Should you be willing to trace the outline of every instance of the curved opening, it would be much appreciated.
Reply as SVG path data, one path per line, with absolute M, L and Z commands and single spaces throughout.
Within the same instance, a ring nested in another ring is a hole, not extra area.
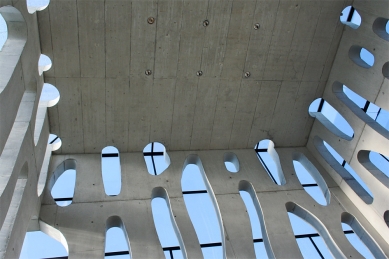
M 143 149 L 143 153 L 145 161 L 149 174 L 154 175 L 159 175 L 162 173 L 169 167 L 170 163 L 170 158 L 166 151 L 166 149 L 164 145 L 158 142 L 153 142 L 149 144 Z
M 354 45 L 355 46 L 351 46 L 349 52 L 349 56 L 352 61 L 358 65 L 364 68 L 371 68 L 374 64 L 375 59 L 373 54 L 368 50 L 362 47 Z
M 20 256 L 20 258 L 31 258 L 32 255 L 35 258 L 59 258 L 68 256 L 68 245 L 66 240 L 62 233 L 58 230 L 49 225 L 42 221 L 39 221 L 40 231 L 27 232 L 25 236 Z
M 354 29 L 357 29 L 361 24 L 361 17 L 359 13 L 357 12 L 353 6 L 346 6 L 348 7 L 344 8 L 340 15 L 340 22 Z
M 275 149 L 274 147 L 274 143 L 270 140 L 268 139 L 267 139 L 259 141 L 254 148 L 255 151 L 259 160 L 266 171 L 274 183 L 278 185 L 282 185 L 286 184 L 286 181 L 283 173 L 278 154 Z
M 346 86 L 339 82 L 334 82 L 333 87 L 333 91 L 337 97 L 357 115 L 361 119 L 371 127 L 383 136 L 389 139 L 389 112 L 385 110 L 365 99 L 358 94 L 353 91 Z
M 235 173 L 239 172 L 240 167 L 238 158 L 237 157 L 233 152 L 226 152 L 223 157 L 225 166 L 228 172 Z
M 121 172 L 120 157 L 118 149 L 112 146 L 108 146 L 103 149 L 101 154 L 102 172 L 102 176 L 104 188 L 106 195 L 111 196 L 116 196 L 120 194 L 121 188 Z
M 37 194 L 39 198 L 43 192 L 46 182 L 49 166 L 52 151 L 50 145 L 48 145 L 47 144 L 44 158 L 40 172 L 38 180 L 37 189 Z
M 389 41 L 389 21 L 387 18 L 379 17 L 374 21 L 373 26 L 373 30 L 378 36 L 387 41 Z
M 49 70 L 52 66 L 52 62 L 50 58 L 47 55 L 41 54 L 38 61 L 38 71 L 39 75 L 42 75 L 42 73 Z
M 385 212 L 383 218 L 384 216 L 384 220 L 387 226 L 389 227 L 389 210 L 388 210 L 386 211 Z
M 316 148 L 329 165 L 335 170 L 350 187 L 365 203 L 370 204 L 373 202 L 373 194 L 359 176 L 345 160 L 326 142 L 316 135 L 314 138 L 314 144 Z
M 105 250 L 105 258 L 131 258 L 131 252 L 130 243 L 127 232 L 125 226 L 123 222 L 119 216 L 112 216 L 107 219 L 106 224 Z
M 51 147 L 51 151 L 55 151 L 59 149 L 61 147 L 62 143 L 61 139 L 56 135 L 54 134 L 50 134 L 49 136 L 48 143 Z
M 30 14 L 32 14 L 37 11 L 41 11 L 45 9 L 49 5 L 50 1 L 51 0 L 26 0 L 27 4 L 27 9 Z
M 330 202 L 330 192 L 326 183 L 320 173 L 314 165 L 308 160 L 304 154 L 300 153 L 293 153 L 293 163 L 296 174 L 301 184 L 306 192 L 318 203 L 326 207 Z
M 0 12 L 0 51 L 1 51 L 8 37 L 8 30 L 6 22 Z
M 309 107 L 309 115 L 317 119 L 329 130 L 336 135 L 347 140 L 352 140 L 354 136 L 354 132 L 351 126 L 341 114 L 326 101 L 322 98 L 317 98 L 319 99 L 314 100 Z
M 180 258 L 187 258 L 185 249 L 180 232 L 176 224 L 172 210 L 170 202 L 169 197 L 165 189 L 161 187 L 155 187 L 152 192 L 152 199 L 151 204 L 153 217 L 155 226 L 164 254 L 167 259 Z
M 383 155 L 374 151 L 360 150 L 357 156 L 360 163 L 378 180 L 384 185 L 388 188 L 389 188 L 389 157 Z
M 300 206 L 292 202 L 289 202 L 285 204 L 288 214 L 295 237 L 301 252 L 304 258 L 345 258 L 344 254 L 341 251 L 330 235 L 328 231 L 324 225 L 320 221 L 320 220 L 308 211 Z
M 389 79 L 389 62 L 387 62 L 383 65 L 382 72 L 384 77 L 388 79 Z
M 379 246 L 354 216 L 347 212 L 343 212 L 341 216 L 341 225 L 346 237 L 349 241 L 360 254 L 366 258 L 386 258 L 385 254 Z
M 76 161 L 72 159 L 67 159 L 60 164 L 55 170 L 53 174 L 50 179 L 49 186 L 48 186 L 52 196 L 57 205 L 63 207 L 70 205 L 72 202 L 74 195 L 76 180 Z
M 26 26 L 25 21 L 21 13 L 15 8 L 11 6 L 4 6 L 0 8 L 0 14 L 6 23 L 7 31 L 8 35 L 4 43 L 0 52 L 1 75 L 0 86 L 0 93 L 6 88 L 14 72 L 14 70 L 18 63 L 26 42 L 27 36 L 27 30 Z M 4 36 L 4 27 L 2 30 Z
M 243 201 L 245 204 L 250 221 L 252 231 L 254 247 L 256 258 L 275 258 L 269 241 L 264 222 L 261 206 L 259 202 L 254 188 L 250 182 L 243 180 L 239 184 L 239 192 Z
M 204 171 L 201 161 L 197 155 L 189 155 L 184 164 L 181 182 L 182 191 L 185 203 L 188 213 L 197 235 L 204 258 L 226 258 L 226 255 L 224 243 L 224 230 L 221 216 L 216 199 Z

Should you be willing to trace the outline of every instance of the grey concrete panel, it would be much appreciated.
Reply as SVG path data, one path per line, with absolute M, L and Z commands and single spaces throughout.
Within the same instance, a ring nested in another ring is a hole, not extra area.
M 198 83 L 196 101 L 196 108 L 193 122 L 192 137 L 190 147 L 191 150 L 199 149 L 204 146 L 209 147 L 212 134 L 212 130 L 215 112 L 218 89 L 220 83 L 218 79 L 208 78 L 200 78 Z
M 234 119 L 239 92 L 241 81 L 240 79 L 236 80 L 227 80 L 221 79 L 219 82 L 219 86 L 217 104 L 215 110 L 210 147 L 212 149 L 224 149 L 228 148 L 231 134 L 231 130 Z
M 248 142 L 250 135 L 251 130 L 252 130 L 251 126 L 254 120 L 254 116 L 257 104 L 257 100 L 261 89 L 261 82 L 254 80 L 242 80 L 241 82 L 239 94 L 236 104 L 236 110 L 234 114 L 234 120 L 231 131 L 231 135 L 229 141 L 229 148 L 233 149 L 240 148 L 252 148 Z M 250 127 L 247 126 L 250 125 Z
M 106 103 L 106 88 L 105 81 L 97 78 L 80 78 L 80 84 L 82 107 L 82 116 L 83 120 L 82 123 L 82 127 L 84 139 L 84 151 L 87 153 L 97 153 L 101 151 L 101 149 L 105 147 L 106 133 L 106 113 L 105 115 L 106 107 L 102 104 Z
M 55 62 L 54 66 L 56 67 L 55 74 L 58 77 L 80 77 L 80 64 L 79 45 L 77 17 L 77 5 L 76 1 L 66 0 L 64 1 L 54 1 L 49 6 L 51 29 L 51 36 L 53 48 L 53 57 L 52 61 Z M 57 14 L 61 13 L 61 15 Z
M 105 7 L 104 5 L 105 1 L 101 0 L 81 0 L 77 2 L 77 15 L 79 44 L 81 77 L 87 77 L 104 78 L 105 76 L 105 35 L 104 31 L 105 19 Z
M 41 52 L 49 57 L 53 63 L 57 63 L 54 59 L 53 49 L 52 42 L 51 30 L 50 13 L 48 8 L 45 10 L 37 13 L 37 18 L 39 29 L 39 35 Z M 55 64 L 51 69 L 45 72 L 45 76 L 48 77 L 54 77 L 55 75 Z

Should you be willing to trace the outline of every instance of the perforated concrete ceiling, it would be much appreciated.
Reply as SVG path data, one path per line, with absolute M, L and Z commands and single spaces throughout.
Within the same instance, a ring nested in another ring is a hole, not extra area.
M 106 145 L 114 145 L 122 152 L 141 151 L 149 142 L 156 141 L 163 143 L 170 150 L 225 149 L 252 148 L 261 139 L 270 138 L 280 147 L 305 145 L 313 122 L 307 111 L 309 104 L 322 94 L 344 26 L 339 21 L 339 14 L 351 1 L 275 1 L 225 0 L 221 1 L 183 0 L 128 1 L 124 0 L 53 0 L 47 9 L 38 14 L 42 53 L 48 55 L 53 61 L 53 68 L 44 74 L 45 82 L 55 85 L 61 93 L 61 99 L 57 106 L 49 109 L 50 131 L 62 138 L 63 144 L 58 153 L 99 153 Z M 147 23 L 149 16 L 155 18 L 154 24 Z M 208 26 L 204 26 L 204 19 L 209 21 Z M 151 75 L 146 75 L 145 70 L 151 70 Z M 250 72 L 250 76 L 246 79 L 245 72 Z M 203 71 L 199 77 L 197 71 Z

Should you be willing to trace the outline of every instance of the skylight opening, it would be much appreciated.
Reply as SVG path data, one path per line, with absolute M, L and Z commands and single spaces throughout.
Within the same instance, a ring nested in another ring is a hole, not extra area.
M 41 11 L 45 9 L 49 5 L 50 1 L 51 0 L 26 0 L 27 4 L 27 8 L 29 13 L 32 14 L 37 11 Z
M 158 187 L 153 189 L 153 197 L 151 203 L 153 217 L 155 226 L 163 251 L 165 255 L 166 259 L 171 259 L 186 258 L 185 253 L 185 249 L 181 249 L 184 247 L 181 236 L 175 221 L 174 216 L 172 212 L 169 199 L 166 190 L 160 187 Z
M 121 174 L 120 157 L 118 149 L 112 146 L 108 146 L 103 149 L 101 154 L 102 172 L 102 176 L 104 188 L 106 195 L 111 196 L 116 196 L 120 194 L 121 188 Z
M 389 21 L 387 18 L 379 17 L 374 21 L 373 26 L 373 30 L 378 36 L 387 41 L 389 41 Z
M 52 66 L 52 62 L 50 58 L 47 55 L 41 54 L 39 59 L 38 62 L 38 71 L 39 75 L 40 75 L 44 74 L 42 73 L 49 70 Z
M 216 200 L 212 193 L 209 192 L 208 181 L 202 167 L 201 161 L 199 159 L 196 155 L 190 155 L 187 159 L 184 165 L 183 174 L 181 179 L 181 183 L 184 200 L 188 213 L 197 235 L 204 258 L 225 258 L 225 249 L 223 245 L 223 236 L 221 218 L 219 210 L 215 206 Z
M 1 14 L 0 15 L 0 51 L 2 51 L 3 45 L 4 47 L 6 40 L 7 42 L 8 36 L 8 31 L 7 24 L 5 20 Z
M 130 259 L 131 257 L 131 253 L 130 244 L 127 232 L 123 222 L 120 217 L 116 216 L 112 216 L 107 219 L 106 224 L 105 250 L 105 258 L 108 259 L 125 259 L 123 258 Z
M 275 258 L 269 242 L 264 224 L 262 210 L 257 197 L 254 189 L 251 183 L 243 180 L 239 184 L 239 192 L 242 199 L 245 205 L 250 221 L 252 232 L 254 247 L 256 258 Z
M 376 105 L 365 99 L 350 89 L 346 86 L 339 82 L 335 82 L 333 86 L 333 91 L 338 98 L 345 104 L 361 119 L 379 133 L 385 137 L 389 139 L 389 112 Z
M 223 159 L 224 157 L 224 163 L 227 170 L 232 173 L 236 173 L 238 172 L 240 167 L 238 158 L 237 157 L 234 153 L 230 152 L 226 152 L 228 153 L 225 153 Z
M 382 154 L 372 151 L 362 150 L 358 152 L 358 160 L 371 174 L 385 186 L 389 189 L 389 157 L 385 156 Z
M 361 24 L 361 17 L 359 13 L 357 12 L 353 6 L 346 6 L 348 7 L 344 8 L 340 15 L 340 21 L 344 24 L 352 28 L 353 29 L 358 29 Z
M 367 186 L 359 176 L 345 160 L 326 142 L 315 135 L 314 142 L 316 148 L 322 156 L 327 162 L 343 179 L 358 196 L 367 204 L 371 204 L 373 201 L 373 194 Z
M 385 254 L 379 246 L 370 235 L 366 231 L 359 222 L 354 216 L 347 212 L 343 212 L 341 216 L 341 225 L 346 237 L 354 248 L 364 257 L 367 259 L 380 258 L 386 258 Z
M 282 185 L 286 184 L 286 182 L 282 169 L 279 159 L 279 157 L 274 147 L 274 143 L 270 140 L 266 139 L 257 143 L 257 144 L 254 149 L 260 162 L 274 183 L 278 185 Z
M 41 94 L 40 98 L 39 103 L 42 104 L 47 107 L 51 107 L 57 104 L 58 103 L 60 98 L 60 94 L 57 88 L 54 86 L 50 84 L 46 83 L 44 83 Z
M 371 68 L 374 64 L 375 59 L 373 54 L 368 50 L 364 48 L 359 46 L 354 45 L 350 47 L 349 54 L 350 59 L 355 63 L 360 66 L 364 68 Z
M 159 175 L 162 173 L 169 167 L 170 163 L 170 158 L 168 154 L 164 145 L 158 142 L 154 142 L 150 143 L 144 148 L 143 153 L 148 172 L 152 175 Z
M 67 159 L 60 164 L 56 169 L 50 179 L 49 186 L 49 190 L 54 200 L 58 206 L 64 207 L 69 205 L 72 203 L 74 195 L 76 182 L 76 161 L 72 159 Z
M 317 119 L 329 130 L 334 134 L 338 136 L 347 140 L 352 140 L 354 136 L 354 132 L 351 126 L 341 114 L 326 101 L 322 98 L 318 98 L 313 101 L 309 107 L 309 115 Z
M 321 205 L 326 206 L 330 203 L 330 193 L 326 183 L 314 165 L 301 153 L 296 153 L 298 154 L 294 154 L 294 158 L 293 163 L 296 174 L 300 182 L 304 189 L 315 201 Z

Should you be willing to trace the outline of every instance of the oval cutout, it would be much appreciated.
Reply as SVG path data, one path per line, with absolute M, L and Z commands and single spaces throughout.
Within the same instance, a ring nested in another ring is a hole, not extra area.
M 304 258 L 345 258 L 344 254 L 341 251 L 330 235 L 324 224 L 319 221 L 315 216 L 305 209 L 298 205 L 292 202 L 287 202 L 285 205 L 288 212 L 289 219 L 295 236 L 296 241 Z
M 345 104 L 361 119 L 380 134 L 389 139 L 389 112 L 370 102 L 365 99 L 350 89 L 346 86 L 339 82 L 334 82 L 333 87 L 333 91 L 338 98 Z
M 383 65 L 382 72 L 384 77 L 388 79 L 389 79 L 389 62 L 387 62 Z
M 150 175 L 158 175 L 162 173 L 169 167 L 170 163 L 170 158 L 166 151 L 166 149 L 164 145 L 158 142 L 153 142 L 149 144 L 143 149 L 143 153 L 147 169 Z
M 326 101 L 322 98 L 318 98 L 313 101 L 309 107 L 309 112 L 310 116 L 315 118 L 319 120 L 326 128 L 336 135 L 344 139 L 348 140 L 352 140 L 354 136 L 354 132 L 351 126 L 341 114 Z
M 254 247 L 256 258 L 275 258 L 272 248 L 269 241 L 266 229 L 264 223 L 263 215 L 261 206 L 259 202 L 254 188 L 250 182 L 243 180 L 239 184 L 239 192 L 242 199 L 246 207 L 247 212 L 249 216 L 252 231 Z
M 268 138 L 257 143 L 254 149 L 260 162 L 274 183 L 278 185 L 282 185 L 286 184 L 286 181 L 283 173 L 278 154 L 275 149 L 274 147 L 274 143 L 270 140 Z
M 8 36 L 8 30 L 6 22 L 1 14 L 0 15 L 0 51 L 1 51 L 4 45 L 7 40 Z
M 62 143 L 61 139 L 56 135 L 54 134 L 50 134 L 49 136 L 48 143 L 51 147 L 51 151 L 55 151 L 59 149 L 61 147 Z
M 169 198 L 167 193 L 165 189 L 161 187 L 155 187 L 152 192 L 152 199 L 151 204 L 154 223 L 162 248 L 166 258 L 187 258 L 185 249 L 180 232 L 176 224 L 172 211 Z
M 41 11 L 45 9 L 46 9 L 50 2 L 50 0 L 26 0 L 27 5 L 27 9 L 30 14 L 32 14 L 37 11 Z
M 50 58 L 47 55 L 41 54 L 38 61 L 38 71 L 39 75 L 40 75 L 44 74 L 42 73 L 49 70 L 52 66 L 52 62 Z
M 306 192 L 318 203 L 326 207 L 330 202 L 330 192 L 326 183 L 320 173 L 314 165 L 308 160 L 304 154 L 300 153 L 294 153 L 293 156 L 293 163 L 296 174 L 301 184 Z
M 374 21 L 373 26 L 373 30 L 378 36 L 387 41 L 389 41 L 389 21 L 387 18 L 379 17 Z
M 232 152 L 228 152 L 223 155 L 224 160 L 224 163 L 227 170 L 228 171 L 232 173 L 236 173 L 238 172 L 240 168 L 239 161 L 236 155 Z
M 116 216 L 112 216 L 107 219 L 106 224 L 105 250 L 105 258 L 115 258 L 117 255 L 121 258 L 131 258 L 131 254 L 130 243 L 126 229 L 124 224 L 120 217 Z
M 379 246 L 354 216 L 347 212 L 343 212 L 341 216 L 341 225 L 346 237 L 352 245 L 360 254 L 366 258 L 386 258 L 385 254 Z
M 373 201 L 373 194 L 359 176 L 343 158 L 326 142 L 316 135 L 314 138 L 314 145 L 321 155 L 326 161 L 342 178 L 357 195 L 367 204 L 371 204 Z
M 349 52 L 349 56 L 352 61 L 361 67 L 366 68 L 371 68 L 374 64 L 375 59 L 373 54 L 368 50 L 362 47 L 354 45 L 355 46 L 351 46 Z
M 49 190 L 53 198 L 57 205 L 63 207 L 67 206 L 71 204 L 74 196 L 76 181 L 76 161 L 72 159 L 67 159 L 60 164 L 56 169 L 51 177 L 49 184 Z
M 116 196 L 120 194 L 121 188 L 121 172 L 120 157 L 118 149 L 112 146 L 106 146 L 102 151 L 101 156 L 102 174 L 103 184 L 106 195 L 111 196 Z
M 197 155 L 189 155 L 184 164 L 181 182 L 182 191 L 186 208 L 197 235 L 204 258 L 226 258 L 226 255 L 224 243 L 224 230 L 220 212 L 217 205 L 217 202 L 204 171 L 201 161 Z
M 361 24 L 361 17 L 359 13 L 357 12 L 353 6 L 348 6 L 344 8 L 340 15 L 340 22 L 354 29 L 358 29 Z
M 373 151 L 361 150 L 358 153 L 357 157 L 359 162 L 378 180 L 385 186 L 389 189 L 389 157 L 387 157 L 379 153 Z

